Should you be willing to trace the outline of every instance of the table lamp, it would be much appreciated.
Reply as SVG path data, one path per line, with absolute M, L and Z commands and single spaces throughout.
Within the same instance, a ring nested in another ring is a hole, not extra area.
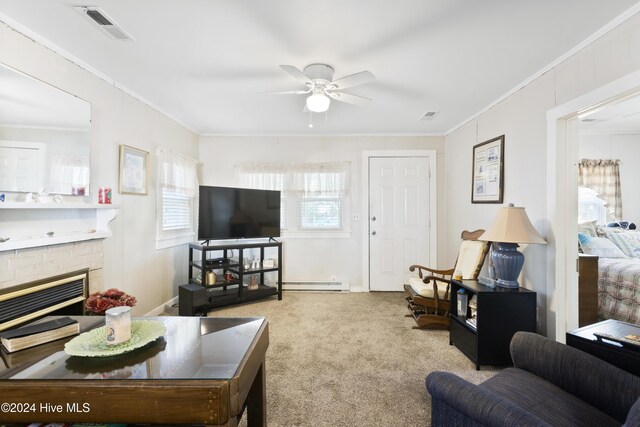
M 509 206 L 500 208 L 496 218 L 490 228 L 480 236 L 479 240 L 492 242 L 492 252 L 491 257 L 497 278 L 496 283 L 499 287 L 510 288 L 518 288 L 519 284 L 517 280 L 524 263 L 524 255 L 517 250 L 519 243 L 528 244 L 546 244 L 546 242 L 538 233 L 531 223 L 523 207 L 515 207 L 511 203 Z

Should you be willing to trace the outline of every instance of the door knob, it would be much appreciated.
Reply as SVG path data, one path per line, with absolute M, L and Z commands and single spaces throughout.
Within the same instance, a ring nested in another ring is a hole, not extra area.
M 372 235 L 376 235 L 376 231 L 375 230 L 371 232 Z
M 372 216 L 371 219 L 371 221 L 376 221 L 376 217 L 374 216 Z

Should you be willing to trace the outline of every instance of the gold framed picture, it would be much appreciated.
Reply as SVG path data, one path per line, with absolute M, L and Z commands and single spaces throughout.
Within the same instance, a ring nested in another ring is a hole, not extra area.
M 124 145 L 120 145 L 120 163 L 119 186 L 119 192 L 123 194 L 131 194 L 146 195 L 148 191 L 148 176 L 149 156 L 148 152 Z

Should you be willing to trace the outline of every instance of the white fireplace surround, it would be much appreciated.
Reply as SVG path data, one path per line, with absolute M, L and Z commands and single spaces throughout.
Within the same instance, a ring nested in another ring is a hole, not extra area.
M 0 252 L 21 249 L 106 238 L 112 235 L 108 224 L 116 217 L 118 206 L 109 204 L 69 203 L 49 203 L 45 204 L 17 202 L 0 203 L 0 238 L 10 239 L 0 243 Z

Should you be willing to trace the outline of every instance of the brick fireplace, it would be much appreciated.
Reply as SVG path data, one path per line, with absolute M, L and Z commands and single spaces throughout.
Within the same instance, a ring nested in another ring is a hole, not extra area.
M 10 287 L 84 269 L 89 269 L 90 292 L 103 289 L 103 239 L 97 239 L 56 245 L 5 251 L 0 252 L 0 290 Z

